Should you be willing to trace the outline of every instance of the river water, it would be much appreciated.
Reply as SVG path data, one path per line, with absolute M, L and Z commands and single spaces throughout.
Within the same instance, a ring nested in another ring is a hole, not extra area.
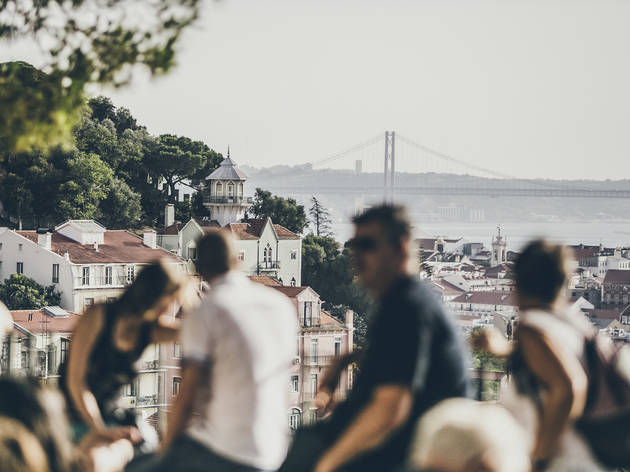
M 595 245 L 602 244 L 607 247 L 630 246 L 630 221 L 617 221 L 563 221 L 541 222 L 507 223 L 501 225 L 501 232 L 507 239 L 507 245 L 509 250 L 519 251 L 527 241 L 539 237 L 543 237 L 567 244 L 580 244 Z M 491 239 L 497 232 L 497 224 L 490 222 L 476 223 L 432 222 L 428 223 L 414 224 L 414 237 L 423 237 L 446 236 L 450 238 L 463 238 L 468 242 L 481 242 L 490 247 Z M 333 224 L 333 230 L 337 239 L 344 242 L 351 237 L 353 229 L 351 224 L 347 223 Z

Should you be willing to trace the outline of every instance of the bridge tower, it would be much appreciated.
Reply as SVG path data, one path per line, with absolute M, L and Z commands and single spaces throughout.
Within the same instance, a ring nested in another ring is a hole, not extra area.
M 384 193 L 383 198 L 384 202 L 393 202 L 394 198 L 395 176 L 395 131 L 385 131 L 385 144 L 384 167 Z

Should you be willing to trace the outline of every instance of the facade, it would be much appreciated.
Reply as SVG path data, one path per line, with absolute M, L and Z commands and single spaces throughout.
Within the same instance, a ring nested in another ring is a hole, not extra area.
M 24 274 L 44 286 L 54 285 L 61 294 L 61 305 L 63 309 L 79 313 L 91 305 L 118 297 L 127 285 L 131 283 L 144 265 L 162 258 L 185 272 L 187 266 L 180 258 L 157 246 L 155 231 L 145 231 L 143 239 L 125 230 L 109 230 L 92 220 L 70 220 L 55 227 L 54 232 L 40 231 L 20 231 L 6 230 L 0 234 L 0 280 L 4 280 L 14 273 Z
M 228 150 L 228 157 L 222 161 L 219 167 L 206 178 L 206 187 L 204 190 L 204 205 L 210 212 L 211 219 L 216 220 L 222 226 L 244 219 L 246 210 L 252 205 L 253 201 L 252 197 L 245 197 L 245 183 L 247 179 L 247 175 L 237 167 L 235 162 L 231 159 Z
M 289 428 L 294 431 L 302 424 L 311 424 L 317 420 L 314 402 L 318 387 L 326 368 L 331 364 L 334 359 L 353 350 L 353 315 L 351 311 L 346 312 L 343 324 L 321 308 L 321 298 L 311 287 L 300 287 L 282 286 L 274 279 L 268 276 L 251 276 L 253 281 L 272 287 L 287 296 L 295 306 L 300 327 L 295 357 L 288 381 L 290 396 L 290 405 L 287 413 Z M 348 367 L 342 374 L 338 388 L 335 394 L 339 400 L 344 399 L 352 385 L 352 367 Z
M 511 291 L 478 291 L 474 292 L 468 292 L 458 296 L 446 304 L 457 318 L 463 316 L 468 317 L 472 316 L 477 318 L 481 324 L 493 324 L 496 312 L 500 313 L 505 317 L 510 317 L 518 315 L 518 306 L 515 292 Z
M 611 269 L 607 271 L 602 284 L 602 293 L 601 297 L 602 303 L 602 308 L 618 308 L 622 309 L 630 304 L 630 270 Z

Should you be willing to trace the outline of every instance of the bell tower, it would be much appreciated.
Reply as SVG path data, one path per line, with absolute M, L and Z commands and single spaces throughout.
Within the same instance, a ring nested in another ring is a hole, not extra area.
M 497 235 L 493 238 L 492 242 L 492 246 L 490 266 L 493 267 L 505 263 L 507 260 L 507 241 L 505 237 L 501 233 L 501 228 L 499 225 L 497 228 Z
M 244 196 L 244 185 L 248 178 L 246 174 L 238 168 L 235 162 L 231 159 L 229 148 L 227 156 L 221 163 L 219 167 L 206 178 L 206 188 L 204 194 L 204 206 L 208 208 L 212 219 L 216 220 L 221 226 L 231 223 L 239 222 L 244 218 L 246 210 L 253 204 L 253 198 Z

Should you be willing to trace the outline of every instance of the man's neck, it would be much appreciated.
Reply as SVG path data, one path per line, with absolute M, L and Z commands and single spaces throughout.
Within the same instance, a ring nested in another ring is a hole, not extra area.
M 411 276 L 411 274 L 405 267 L 387 274 L 384 274 L 382 278 L 382 282 L 376 290 L 374 290 L 374 296 L 378 299 L 383 298 L 389 291 L 396 282 L 403 278 Z

